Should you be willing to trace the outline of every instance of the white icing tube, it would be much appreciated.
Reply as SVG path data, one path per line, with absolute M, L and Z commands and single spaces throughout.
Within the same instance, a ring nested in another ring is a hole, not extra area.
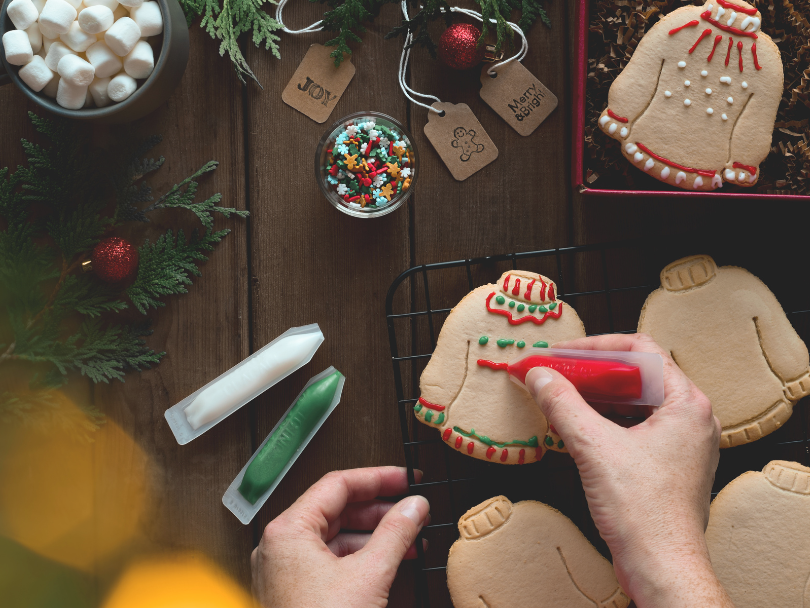
M 323 334 L 316 323 L 308 326 L 292 328 L 241 362 L 167 410 L 165 417 L 179 444 L 183 445 L 194 439 L 262 393 L 310 361 L 324 340 Z
M 194 431 L 218 418 L 249 397 L 264 386 L 300 367 L 304 361 L 313 354 L 322 339 L 320 334 L 300 334 L 283 338 L 266 350 L 202 391 L 184 411 L 186 418 Z

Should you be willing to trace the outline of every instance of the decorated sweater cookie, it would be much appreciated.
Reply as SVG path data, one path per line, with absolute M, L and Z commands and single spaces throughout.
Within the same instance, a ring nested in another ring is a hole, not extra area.
M 510 381 L 507 371 L 493 369 L 492 363 L 504 363 L 520 357 L 525 347 L 542 346 L 585 336 L 584 328 L 574 309 L 557 298 L 555 282 L 541 275 L 524 271 L 503 273 L 497 284 L 487 284 L 472 291 L 454 308 L 442 327 L 436 348 L 420 380 L 421 395 L 414 408 L 418 420 L 439 430 L 444 441 L 453 448 L 476 458 L 507 464 L 522 464 L 540 460 L 545 448 L 564 449 L 562 441 L 549 431 L 548 423 L 528 392 Z
M 769 36 L 760 31 L 761 16 L 758 10 L 742 0 L 711 0 L 702 6 L 684 6 L 665 16 L 644 35 L 627 66 L 611 85 L 608 106 L 601 115 L 599 125 L 604 132 L 620 142 L 623 154 L 633 165 L 664 182 L 690 190 L 715 190 L 725 181 L 744 186 L 754 186 L 759 176 L 759 165 L 769 153 L 776 114 L 783 91 L 783 68 L 779 50 Z
M 503 495 L 485 501 L 464 514 L 458 522 L 460 537 L 451 547 L 447 565 L 448 585 L 455 608 L 476 608 L 510 606 L 530 606 L 538 608 L 625 608 L 630 602 L 618 584 L 612 565 L 600 555 L 570 520 L 558 511 L 540 502 L 524 501 L 513 504 Z
M 717 267 L 710 256 L 691 256 L 670 264 L 661 273 L 661 287 L 649 296 L 642 309 L 638 331 L 650 333 L 662 348 L 671 352 L 674 360 L 711 401 L 713 410 L 722 425 L 721 448 L 751 442 L 776 430 L 790 417 L 794 403 L 810 392 L 810 376 L 808 350 L 791 325 L 776 298 L 759 279 L 744 269 L 733 267 Z
M 706 537 L 712 565 L 720 581 L 729 594 L 736 608 L 807 608 L 810 604 L 810 469 L 794 462 L 772 461 L 760 472 L 747 472 L 734 480 L 720 492 L 712 503 Z

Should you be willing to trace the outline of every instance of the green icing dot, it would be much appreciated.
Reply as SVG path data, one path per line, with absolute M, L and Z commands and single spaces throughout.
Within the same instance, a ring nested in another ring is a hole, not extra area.
M 525 342 L 523 341 L 518 341 L 516 345 L 519 348 L 524 348 L 525 346 Z
M 514 308 L 515 306 L 515 301 L 511 300 L 510 301 L 508 305 L 510 308 Z
M 484 345 L 487 344 L 489 339 L 488 336 L 481 336 L 478 341 L 480 345 Z
M 440 424 L 444 422 L 445 416 L 443 412 L 441 412 L 437 418 L 436 423 L 436 424 Z
M 523 311 L 525 307 L 524 304 L 519 304 L 517 307 L 517 311 L 520 312 L 522 312 Z
M 530 313 L 533 313 L 537 309 L 537 305 L 530 305 L 528 309 Z
M 545 306 L 541 305 L 538 308 L 539 312 L 543 313 L 548 312 L 548 310 Z
M 515 339 L 500 339 L 496 342 L 499 347 L 504 348 L 509 345 L 511 345 L 515 343 Z
M 546 445 L 551 446 L 554 444 L 553 439 L 549 436 L 548 435 L 545 439 L 545 441 Z
M 539 341 L 535 343 L 534 342 L 533 347 L 548 348 L 548 343 L 544 341 Z
M 503 296 L 499 295 L 495 298 L 497 303 L 502 305 L 505 301 L 505 299 Z
M 421 411 L 423 407 L 421 404 L 417 403 L 413 408 L 416 413 L 420 412 Z
M 560 449 L 563 449 L 564 447 L 564 443 L 561 439 L 556 446 Z
M 424 420 L 427 422 L 431 422 L 431 420 L 433 416 L 433 412 L 434 411 L 431 410 L 427 411 L 424 417 Z
M 557 303 L 555 302 L 551 302 L 548 307 L 550 310 L 554 310 L 557 306 Z

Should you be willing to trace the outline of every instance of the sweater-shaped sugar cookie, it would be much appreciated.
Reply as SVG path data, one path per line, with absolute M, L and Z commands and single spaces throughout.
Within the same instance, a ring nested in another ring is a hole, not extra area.
M 557 298 L 555 282 L 541 275 L 524 271 L 503 273 L 497 285 L 487 284 L 472 291 L 453 309 L 442 327 L 435 350 L 420 379 L 421 396 L 414 408 L 418 420 L 438 429 L 447 444 L 463 453 L 480 459 L 507 464 L 529 463 L 541 459 L 545 446 L 558 450 L 564 449 L 562 441 L 549 430 L 547 421 L 528 392 L 511 381 L 507 372 L 495 369 L 491 364 L 508 362 L 521 356 L 523 348 L 541 346 L 585 336 L 584 328 L 575 310 Z
M 661 273 L 661 287 L 649 296 L 642 310 L 638 331 L 650 333 L 662 348 L 671 352 L 674 360 L 692 381 L 705 393 L 722 425 L 721 447 L 728 447 L 753 441 L 777 429 L 790 417 L 794 403 L 810 392 L 810 378 L 808 350 L 793 328 L 772 292 L 756 277 L 744 269 L 735 267 L 717 267 L 710 256 L 693 256 L 671 263 Z
M 712 190 L 721 186 L 723 180 L 745 186 L 754 186 L 759 176 L 759 164 L 768 156 L 777 111 L 783 91 L 783 68 L 779 50 L 770 37 L 760 31 L 761 16 L 758 10 L 742 0 L 712 0 L 701 6 L 686 6 L 673 11 L 657 23 L 644 35 L 627 66 L 611 85 L 608 106 L 599 119 L 601 130 L 621 142 L 623 155 L 633 164 L 661 181 L 687 189 Z
M 712 503 L 706 537 L 713 569 L 734 603 L 735 608 L 810 608 L 810 469 L 794 462 L 772 461 L 760 472 L 748 472 L 735 479 L 720 492 Z
M 602 557 L 569 519 L 556 510 L 540 502 L 524 501 L 513 504 L 505 497 L 499 496 L 481 503 L 463 515 L 458 524 L 461 537 L 451 546 L 447 566 L 448 585 L 455 608 L 490 608 L 528 606 L 536 608 L 625 608 L 630 602 L 618 584 L 612 565 Z

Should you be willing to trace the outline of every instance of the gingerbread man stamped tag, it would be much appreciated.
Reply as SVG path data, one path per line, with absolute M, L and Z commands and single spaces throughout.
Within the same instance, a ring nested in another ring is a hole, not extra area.
M 513 128 L 522 136 L 527 136 L 534 132 L 557 106 L 558 101 L 555 95 L 548 89 L 519 61 L 511 61 L 493 68 L 486 66 L 482 69 L 481 76 L 482 87 L 480 91 L 481 98 Z
M 425 134 L 456 180 L 463 181 L 496 159 L 498 155 L 497 148 L 471 110 L 466 104 L 457 104 L 437 102 L 431 106 L 443 114 L 428 111 L 428 121 L 424 128 Z
M 356 69 L 349 56 L 345 56 L 339 67 L 335 67 L 334 60 L 330 55 L 333 50 L 319 44 L 312 44 L 290 81 L 282 93 L 282 101 L 319 123 L 325 122 L 330 115 L 355 73 Z

